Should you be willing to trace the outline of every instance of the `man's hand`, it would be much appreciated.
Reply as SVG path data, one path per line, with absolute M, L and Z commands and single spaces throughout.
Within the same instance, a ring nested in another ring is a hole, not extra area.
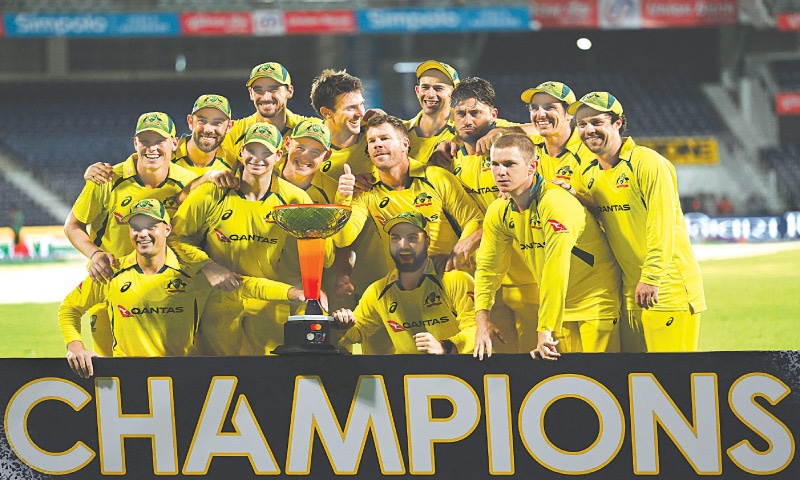
M 210 285 L 223 291 L 231 291 L 239 288 L 241 276 L 216 263 L 211 261 L 201 269 L 207 280 Z
M 499 128 L 494 128 L 488 132 L 476 142 L 476 155 L 484 155 L 489 154 L 491 147 L 496 140 L 506 133 L 506 129 L 498 127 Z
M 205 173 L 206 180 L 219 188 L 228 188 L 239 189 L 239 179 L 235 174 L 235 173 L 229 170 L 212 170 Z
M 464 239 L 459 241 L 453 248 L 452 253 L 445 268 L 445 272 L 455 269 L 467 271 L 471 271 L 474 267 L 472 261 L 472 255 L 478 248 L 482 237 L 483 229 L 480 228 Z
M 340 308 L 331 314 L 334 320 L 347 327 L 354 325 L 356 322 L 356 320 L 352 310 L 345 308 Z
M 506 344 L 507 342 L 504 338 L 500 329 L 493 324 L 489 319 L 489 314 L 487 310 L 479 310 L 476 314 L 476 322 L 477 326 L 476 331 L 475 345 L 473 353 L 473 357 L 477 357 L 482 361 L 485 353 L 487 357 L 492 357 L 492 339 L 497 338 L 501 343 Z
M 574 196 L 578 195 L 575 189 L 572 185 L 565 181 L 561 179 L 555 179 L 550 182 L 561 187 L 568 192 Z
M 114 268 L 118 268 L 118 262 L 114 255 L 100 250 L 99 250 L 91 255 L 88 270 L 89 274 L 93 281 L 102 284 L 104 284 L 112 279 L 114 272 Z
M 291 287 L 288 292 L 287 298 L 290 301 L 302 302 L 305 301 L 305 298 L 303 289 L 299 287 Z
M 343 164 L 344 172 L 339 178 L 338 187 L 338 195 L 345 199 L 350 199 L 354 194 L 356 181 L 356 177 L 352 173 L 349 164 Z
M 383 115 L 387 114 L 383 109 L 375 108 L 371 108 L 366 110 L 361 120 L 361 126 L 365 126 L 369 120 L 371 118 L 378 114 Z
M 349 275 L 340 275 L 336 280 L 334 286 L 334 295 L 339 296 L 348 296 L 352 295 L 355 291 L 355 287 L 352 283 Z
M 97 162 L 97 163 L 90 165 L 86 170 L 84 174 L 84 179 L 99 185 L 112 181 L 112 165 L 108 163 Z
M 646 284 L 648 283 L 638 282 L 635 292 L 635 299 L 638 306 L 645 309 L 652 307 L 658 303 L 658 293 L 659 287 L 654 285 Z
M 363 173 L 355 176 L 355 180 L 354 195 L 358 195 L 364 192 L 366 192 L 372 189 L 375 180 L 372 173 Z
M 413 335 L 416 345 L 417 351 L 439 355 L 446 353 L 445 349 L 441 342 L 436 339 L 430 332 L 421 332 Z
M 538 343 L 536 349 L 530 352 L 532 358 L 536 359 L 538 354 L 542 359 L 554 361 L 558 359 L 561 355 L 555 348 L 559 341 L 552 339 L 552 332 L 545 331 L 543 332 L 538 332 Z
M 427 162 L 427 165 L 431 165 L 438 166 L 447 170 L 450 172 L 453 172 L 453 157 L 450 153 L 448 148 L 443 147 L 441 151 L 437 146 L 437 149 L 433 151 Z
M 67 359 L 70 367 L 75 374 L 82 378 L 89 378 L 94 375 L 92 361 L 92 357 L 99 357 L 98 353 L 86 349 L 81 341 L 77 340 L 71 342 L 67 345 L 68 349 Z

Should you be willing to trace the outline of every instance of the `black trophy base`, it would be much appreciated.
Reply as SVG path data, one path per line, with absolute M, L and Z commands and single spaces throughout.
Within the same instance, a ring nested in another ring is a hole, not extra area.
M 272 353 L 278 355 L 338 355 L 344 353 L 330 343 L 330 334 L 333 318 L 326 315 L 316 315 L 307 313 L 303 315 L 294 315 L 289 317 L 287 322 L 284 326 L 284 344 L 275 348 Z

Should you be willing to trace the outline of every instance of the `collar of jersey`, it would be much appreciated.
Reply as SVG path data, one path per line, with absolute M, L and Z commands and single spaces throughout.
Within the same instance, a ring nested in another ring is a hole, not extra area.
M 433 261 L 431 261 L 429 257 L 424 268 L 420 283 L 417 287 L 421 286 L 425 279 L 435 279 L 437 275 Z M 397 288 L 401 290 L 404 290 L 399 279 L 399 271 L 395 268 L 389 275 L 387 278 L 387 283 L 386 290 L 394 284 L 396 284 Z
M 544 181 L 543 177 L 537 172 L 534 175 L 534 181 L 532 186 L 530 190 L 530 195 L 529 202 L 525 207 L 526 211 L 536 199 L 537 200 L 540 192 L 543 187 Z M 517 212 L 516 202 L 511 199 L 508 200 L 511 210 Z

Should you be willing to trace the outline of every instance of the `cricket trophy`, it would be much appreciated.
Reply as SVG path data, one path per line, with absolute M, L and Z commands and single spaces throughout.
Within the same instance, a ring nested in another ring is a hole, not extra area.
M 350 218 L 352 207 L 343 205 L 313 204 L 294 204 L 273 207 L 273 218 L 280 227 L 297 239 L 301 275 L 304 294 L 306 300 L 305 314 L 289 316 L 284 328 L 284 345 L 277 346 L 273 353 L 280 355 L 315 354 L 337 354 L 341 352 L 330 344 L 330 333 L 333 317 L 324 314 L 320 301 L 326 239 L 340 230 Z

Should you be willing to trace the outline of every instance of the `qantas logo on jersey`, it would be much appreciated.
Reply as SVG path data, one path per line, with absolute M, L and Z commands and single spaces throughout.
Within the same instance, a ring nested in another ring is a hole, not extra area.
M 418 195 L 414 200 L 415 207 L 418 208 L 432 205 L 432 197 L 424 192 Z
M 610 205 L 600 205 L 596 207 L 598 213 L 610 212 L 629 211 L 631 208 L 629 204 L 614 204 Z
M 616 188 L 628 188 L 630 179 L 629 178 L 626 173 L 623 173 L 617 178 L 616 183 Z
M 487 193 L 499 193 L 499 189 L 496 185 L 489 187 L 481 187 L 474 189 L 469 187 L 465 187 L 467 193 L 472 194 L 476 194 L 481 195 Z
M 474 291 L 467 291 L 466 294 L 470 300 L 474 302 Z
M 573 172 L 569 165 L 563 165 L 556 173 L 556 178 L 567 180 L 570 180 L 573 174 Z
M 431 308 L 442 304 L 441 295 L 439 295 L 435 292 L 431 292 L 430 294 L 425 297 L 424 301 L 426 308 Z
M 164 314 L 183 313 L 184 309 L 182 306 L 174 307 L 151 307 L 147 306 L 139 307 L 135 307 L 129 310 L 121 305 L 116 305 L 122 317 L 130 318 L 135 315 L 146 314 Z
M 124 215 L 119 213 L 120 212 L 114 212 L 113 215 L 115 220 L 118 225 L 124 225 L 127 223 L 122 219 L 124 219 Z
M 179 278 L 175 278 L 167 284 L 166 289 L 168 293 L 182 293 L 186 291 L 187 284 Z
M 231 240 L 221 231 L 219 229 L 215 229 L 214 232 L 217 237 L 218 241 L 222 242 L 223 243 L 230 243 Z
M 133 314 L 127 309 L 123 306 L 118 304 L 117 308 L 123 318 L 124 317 L 129 318 L 133 316 Z
M 388 320 L 387 323 L 391 329 L 395 332 L 400 332 L 405 331 L 405 329 L 403 325 L 397 322 L 392 320 Z
M 555 220 L 550 219 L 546 221 L 552 226 L 554 233 L 568 233 L 568 230 L 566 226 Z
M 522 243 L 520 244 L 521 250 L 525 250 L 529 249 L 538 248 L 543 249 L 545 246 L 545 242 L 532 242 L 528 243 Z
M 408 322 L 404 322 L 402 325 L 405 329 L 430 327 L 431 326 L 449 322 L 450 320 L 448 316 L 442 316 L 442 317 L 430 319 L 425 319 L 418 321 Z

